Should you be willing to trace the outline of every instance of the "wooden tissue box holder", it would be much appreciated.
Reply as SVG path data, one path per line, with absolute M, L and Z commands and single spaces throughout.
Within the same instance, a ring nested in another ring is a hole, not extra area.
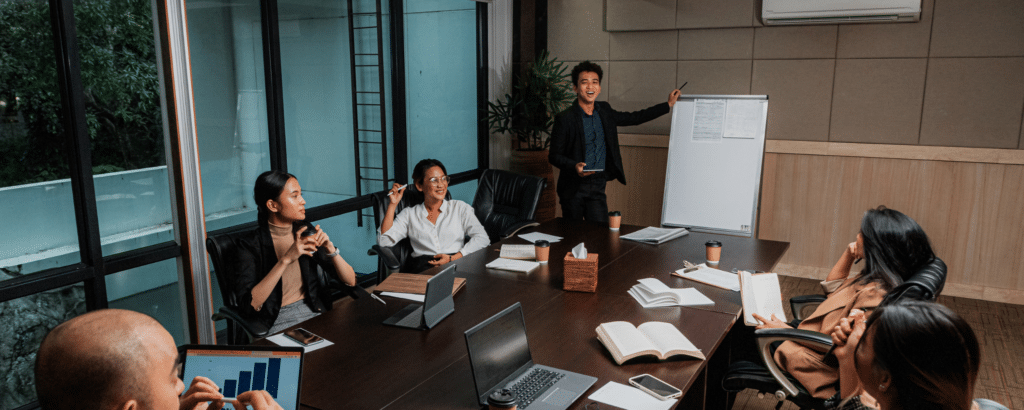
M 568 291 L 591 292 L 596 292 L 598 268 L 598 254 L 589 252 L 586 259 L 578 259 L 573 257 L 571 252 L 567 252 L 564 261 L 564 271 L 563 269 L 564 282 L 563 289 Z

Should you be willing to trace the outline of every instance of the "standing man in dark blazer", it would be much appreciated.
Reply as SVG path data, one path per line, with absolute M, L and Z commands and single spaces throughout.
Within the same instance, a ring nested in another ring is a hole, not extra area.
M 629 113 L 615 111 L 608 103 L 596 101 L 601 89 L 602 70 L 600 66 L 589 61 L 584 61 L 572 69 L 573 88 L 578 97 L 576 103 L 557 115 L 553 127 L 549 157 L 549 162 L 560 170 L 556 189 L 561 203 L 563 217 L 572 220 L 586 220 L 607 223 L 608 215 L 605 187 L 607 181 L 616 179 L 626 185 L 616 126 L 639 125 L 668 113 L 680 95 L 679 89 L 672 90 L 667 103 L 662 103 L 643 110 Z

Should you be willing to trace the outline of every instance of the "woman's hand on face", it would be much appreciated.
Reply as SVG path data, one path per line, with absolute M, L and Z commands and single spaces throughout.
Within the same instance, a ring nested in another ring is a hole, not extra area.
M 388 196 L 390 200 L 390 204 L 394 205 L 399 203 L 404 195 L 405 188 L 407 188 L 402 185 L 394 182 L 392 188 L 389 192 Z
M 770 320 L 763 317 L 756 313 L 753 313 L 752 316 L 759 321 L 763 323 L 756 326 L 756 329 L 762 329 L 785 328 L 792 328 L 790 325 L 779 319 L 772 313 Z
M 850 243 L 846 251 L 849 255 L 855 259 L 859 259 L 864 257 L 862 248 L 861 250 L 856 241 Z
M 866 327 L 865 315 L 863 311 L 855 310 L 849 317 L 840 319 L 840 324 L 836 326 L 832 334 L 832 338 L 835 348 L 834 353 L 841 363 L 852 359 L 854 352 L 862 337 Z

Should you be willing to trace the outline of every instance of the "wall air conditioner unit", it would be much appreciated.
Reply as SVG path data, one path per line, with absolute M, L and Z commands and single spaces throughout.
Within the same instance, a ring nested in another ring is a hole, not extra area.
M 767 26 L 860 23 L 915 22 L 920 21 L 921 7 L 921 0 L 763 0 L 762 15 L 762 22 Z

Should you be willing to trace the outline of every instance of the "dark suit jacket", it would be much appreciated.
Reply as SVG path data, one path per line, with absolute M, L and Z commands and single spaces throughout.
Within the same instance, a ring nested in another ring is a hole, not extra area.
M 280 312 L 283 294 L 282 285 L 279 281 L 258 312 L 252 308 L 252 290 L 270 271 L 278 261 L 269 229 L 260 227 L 254 230 L 250 235 L 239 238 L 237 252 L 231 260 L 229 266 L 233 266 L 235 277 L 232 290 L 238 303 L 240 312 L 251 320 L 257 321 L 271 328 Z M 325 272 L 335 272 L 334 267 L 325 256 L 325 251 L 321 248 L 312 256 L 301 256 L 298 261 L 306 291 L 305 303 L 315 312 L 322 312 L 332 308 L 331 294 L 327 286 L 328 281 Z M 317 269 L 317 264 L 324 269 Z
M 556 189 L 560 198 L 569 198 L 575 195 L 581 182 L 575 168 L 576 164 L 585 160 L 585 139 L 581 114 L 582 109 L 576 101 L 571 107 L 557 115 L 553 126 L 549 156 L 549 162 L 560 170 Z M 643 110 L 628 113 L 615 111 L 607 102 L 596 101 L 594 110 L 599 114 L 606 141 L 606 160 L 605 171 L 608 180 L 616 179 L 626 185 L 617 132 L 617 126 L 628 126 L 641 124 L 654 119 L 669 112 L 671 107 L 665 102 Z

